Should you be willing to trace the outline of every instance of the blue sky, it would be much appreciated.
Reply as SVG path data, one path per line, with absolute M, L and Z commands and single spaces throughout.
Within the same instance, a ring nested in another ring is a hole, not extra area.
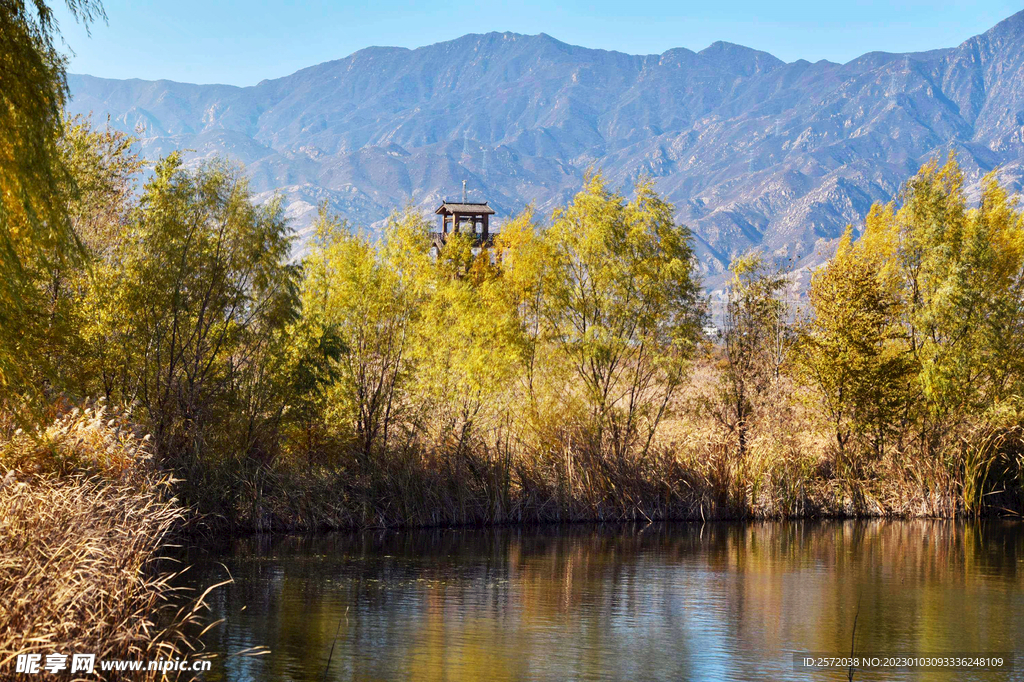
M 560 2 L 524 0 L 517 2 L 412 2 L 400 0 L 374 0 L 358 2 L 297 2 L 245 0 L 182 0 L 154 3 L 106 0 L 108 23 L 93 26 L 91 38 L 64 12 L 60 12 L 62 32 L 73 54 L 69 71 L 116 78 L 168 79 L 188 82 L 251 85 L 263 79 L 284 76 L 306 66 L 343 57 L 369 45 L 421 46 L 471 33 L 505 30 L 529 34 L 544 32 L 568 43 L 638 54 L 660 53 L 675 46 L 699 50 L 716 40 L 725 40 L 767 51 L 789 62 L 797 59 L 845 61 L 872 50 L 899 52 L 954 46 L 1024 8 L 1022 0 L 931 1 L 799 2 L 748 0 L 729 2 L 675 0 Z

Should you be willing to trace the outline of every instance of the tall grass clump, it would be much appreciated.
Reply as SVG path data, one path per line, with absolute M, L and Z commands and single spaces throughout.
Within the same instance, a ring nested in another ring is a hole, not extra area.
M 183 634 L 184 628 L 199 615 L 201 601 L 182 609 L 170 583 L 173 574 L 161 568 L 161 553 L 186 512 L 171 494 L 171 479 L 154 468 L 147 442 L 123 415 L 96 405 L 66 414 L 35 433 L 18 431 L 0 443 L 0 676 L 12 675 L 17 655 L 31 653 L 64 653 L 88 653 L 99 659 L 151 660 L 192 653 L 192 645 Z M 157 673 L 134 673 L 130 679 L 157 679 Z M 52 679 L 46 672 L 39 679 Z

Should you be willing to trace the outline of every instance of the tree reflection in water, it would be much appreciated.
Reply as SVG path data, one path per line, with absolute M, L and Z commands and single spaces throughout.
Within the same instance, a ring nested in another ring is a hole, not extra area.
M 221 579 L 227 564 L 236 582 L 212 595 L 213 615 L 226 621 L 206 637 L 210 650 L 224 654 L 260 644 L 273 651 L 265 657 L 221 659 L 207 680 L 320 680 L 337 632 L 328 680 L 615 680 L 808 679 L 808 673 L 793 670 L 792 652 L 848 653 L 858 601 L 857 651 L 883 654 L 1009 652 L 1024 649 L 1024 530 L 1019 523 L 992 521 L 980 524 L 922 521 L 793 522 L 742 524 L 547 527 L 526 529 L 444 530 L 329 535 L 316 537 L 267 536 L 238 539 L 220 551 L 189 550 L 184 560 L 196 566 L 186 574 L 197 586 Z M 994 673 L 887 673 L 878 677 L 862 671 L 855 679 L 1002 679 Z

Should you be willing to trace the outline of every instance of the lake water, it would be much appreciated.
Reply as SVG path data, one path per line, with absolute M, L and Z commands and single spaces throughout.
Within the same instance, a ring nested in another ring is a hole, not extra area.
M 1012 671 L 855 671 L 854 680 L 1024 680 L 1024 526 L 1017 522 L 853 521 L 832 523 L 660 524 L 645 526 L 569 526 L 520 529 L 444 530 L 329 535 L 316 537 L 268 536 L 241 538 L 220 549 L 188 549 L 191 583 L 207 585 L 231 574 L 235 581 L 209 597 L 214 616 L 225 621 L 205 637 L 209 650 L 226 655 L 254 645 L 270 647 L 270 656 L 219 658 L 207 680 L 734 680 L 847 680 L 847 670 L 812 671 L 795 667 L 794 652 L 846 657 L 851 653 L 874 656 L 1019 654 Z

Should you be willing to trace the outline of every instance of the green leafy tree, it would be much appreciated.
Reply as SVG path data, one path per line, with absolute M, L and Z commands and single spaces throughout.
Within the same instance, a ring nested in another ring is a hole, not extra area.
M 722 381 L 714 413 L 737 438 L 738 456 L 746 456 L 751 419 L 761 406 L 772 385 L 777 381 L 791 341 L 787 322 L 788 308 L 780 296 L 788 282 L 782 273 L 769 267 L 760 253 L 752 252 L 734 260 L 730 267 L 733 277 L 729 287 L 722 338 Z
M 54 263 L 50 269 L 41 273 L 34 288 L 41 293 L 40 336 L 37 346 L 37 365 L 41 365 L 40 379 L 47 376 L 57 390 L 81 397 L 97 387 L 90 380 L 98 371 L 97 360 L 106 349 L 89 346 L 83 333 L 91 325 L 89 295 L 96 275 L 105 271 L 103 265 L 112 258 L 120 241 L 126 234 L 137 199 L 135 191 L 143 163 L 132 149 L 134 139 L 109 127 L 95 128 L 89 120 L 77 117 L 65 123 L 65 131 L 60 142 L 60 149 L 75 190 L 67 193 L 65 212 L 82 247 L 80 258 Z
M 218 161 L 190 172 L 175 153 L 158 163 L 123 236 L 112 248 L 112 256 L 99 267 L 91 293 L 93 326 L 87 331 L 89 343 L 102 350 L 99 381 L 105 394 L 119 403 L 141 405 L 162 453 L 173 455 L 249 455 L 254 444 L 271 440 L 258 432 L 279 419 L 285 403 L 276 393 L 280 385 L 276 364 L 282 356 L 283 333 L 297 314 L 297 268 L 286 263 L 291 238 L 278 201 L 257 207 L 243 177 L 235 170 Z

